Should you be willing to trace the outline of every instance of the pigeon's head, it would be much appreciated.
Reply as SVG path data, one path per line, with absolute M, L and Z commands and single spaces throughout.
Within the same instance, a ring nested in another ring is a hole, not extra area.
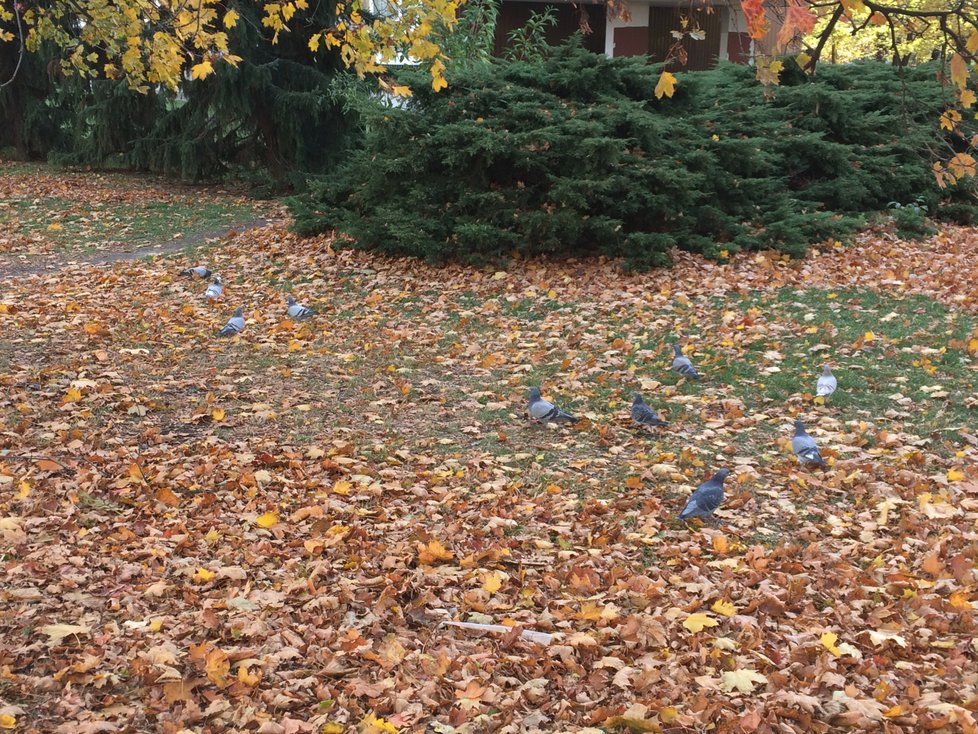
M 823 365 L 822 374 L 824 376 L 832 376 L 832 372 L 830 367 L 827 363 Z
M 234 317 L 241 318 L 243 317 L 243 307 L 238 307 L 234 313 Z
M 674 354 L 677 356 L 682 356 L 682 349 L 680 345 L 681 344 L 675 343 L 673 344 Z
M 729 469 L 724 468 L 717 471 L 714 475 L 712 479 L 718 481 L 722 483 L 731 473 Z
M 296 304 L 296 302 L 293 296 L 288 294 L 287 299 L 287 305 L 291 307 L 292 306 Z
M 219 276 L 215 276 L 213 282 L 215 285 L 219 285 L 219 286 L 223 284 L 222 278 Z
M 633 393 L 633 405 L 637 405 L 644 404 L 644 400 L 641 394 L 637 392 Z
M 529 387 L 529 398 L 530 402 L 534 402 L 541 399 L 541 393 L 539 387 Z
M 797 418 L 794 423 L 795 428 L 797 433 L 801 433 L 805 432 L 805 427 L 803 421 Z

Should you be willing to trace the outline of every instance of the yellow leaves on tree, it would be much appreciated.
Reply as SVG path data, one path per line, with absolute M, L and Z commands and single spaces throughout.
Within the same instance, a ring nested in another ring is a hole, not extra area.
M 201 79 L 213 74 L 218 61 L 237 65 L 241 58 L 229 52 L 227 31 L 239 25 L 241 14 L 218 0 L 155 0 L 152 4 L 134 0 L 55 0 L 49 3 L 33 4 L 29 11 L 18 14 L 27 50 L 36 51 L 45 41 L 65 50 L 64 70 L 88 77 L 126 78 L 132 88 L 146 92 L 153 84 L 177 89 L 188 69 L 192 79 Z M 363 13 L 359 0 L 335 4 L 336 23 L 313 34 L 309 42 L 310 52 L 317 53 L 321 47 L 341 49 L 342 60 L 360 76 L 385 72 L 387 65 L 405 58 L 431 64 L 432 85 L 436 91 L 447 85 L 442 49 L 433 41 L 435 27 L 453 28 L 461 0 L 387 0 L 383 11 L 371 7 L 370 15 Z M 308 0 L 261 3 L 262 26 L 271 32 L 273 44 L 310 8 Z M 0 19 L 14 25 L 13 0 L 0 0 Z M 0 43 L 19 42 L 18 35 L 5 28 L 0 34 Z M 396 95 L 409 93 L 403 85 L 388 85 L 383 79 L 380 84 Z

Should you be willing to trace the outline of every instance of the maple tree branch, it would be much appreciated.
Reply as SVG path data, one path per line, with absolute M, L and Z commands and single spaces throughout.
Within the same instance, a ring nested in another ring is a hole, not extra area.
M 877 3 L 872 0 L 864 0 L 864 5 L 871 10 L 887 16 L 901 16 L 927 18 L 936 18 L 941 17 L 945 18 L 959 14 L 963 9 L 964 3 L 960 2 L 954 8 L 946 10 L 917 10 L 888 6 Z
M 829 38 L 838 22 L 844 14 L 845 10 L 844 6 L 840 3 L 837 7 L 825 28 L 821 33 L 817 44 L 815 48 L 812 52 L 811 57 L 805 65 L 804 70 L 812 70 L 820 57 Z

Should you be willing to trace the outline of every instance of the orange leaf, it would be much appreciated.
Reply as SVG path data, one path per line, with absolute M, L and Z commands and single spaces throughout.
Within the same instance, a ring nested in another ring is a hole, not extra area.
M 219 649 L 216 648 L 207 654 L 205 665 L 205 671 L 209 680 L 216 685 L 220 687 L 226 686 L 227 678 L 230 668 L 230 663 L 227 654 Z
M 944 567 L 937 553 L 932 553 L 924 558 L 921 567 L 924 572 L 934 576 L 938 576 L 943 572 Z
M 156 491 L 155 495 L 155 499 L 163 504 L 174 508 L 179 507 L 181 502 L 179 497 L 169 489 L 164 487 Z
M 968 77 L 968 70 L 966 61 L 959 53 L 955 53 L 952 57 L 950 62 L 951 80 L 956 86 L 963 90 L 966 85 Z
M 447 550 L 440 541 L 434 540 L 426 544 L 418 544 L 418 560 L 423 565 L 432 565 L 440 561 L 449 561 L 453 559 L 453 553 Z

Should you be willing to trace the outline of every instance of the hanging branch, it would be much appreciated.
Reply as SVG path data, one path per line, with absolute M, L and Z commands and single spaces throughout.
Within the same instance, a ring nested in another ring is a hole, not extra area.
M 13 83 L 18 73 L 24 57 L 25 51 L 25 46 L 23 29 L 17 0 L 12 3 L 16 19 L 19 39 L 19 47 L 16 65 L 10 77 L 7 81 L 0 83 L 0 89 Z

